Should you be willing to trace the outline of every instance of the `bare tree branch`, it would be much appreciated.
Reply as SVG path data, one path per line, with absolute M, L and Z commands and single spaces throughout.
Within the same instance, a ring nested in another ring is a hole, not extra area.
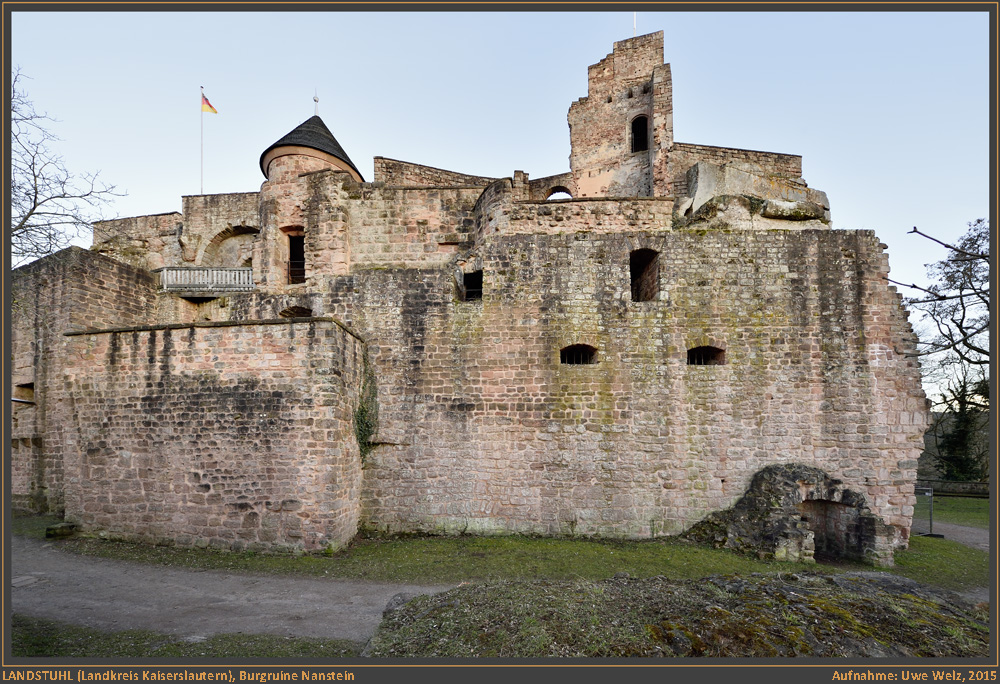
M 956 244 L 950 244 L 926 234 L 915 228 L 910 231 L 945 247 L 950 251 L 946 258 L 928 267 L 928 275 L 932 281 L 928 286 L 890 282 L 920 292 L 924 296 L 907 299 L 907 304 L 925 315 L 925 319 L 933 325 L 935 332 L 922 341 L 921 355 L 951 354 L 958 363 L 974 366 L 988 366 L 990 358 L 990 266 L 989 261 L 990 239 L 990 227 L 987 219 L 979 219 L 968 224 L 968 230 Z
M 54 120 L 46 114 L 38 113 L 23 88 L 24 75 L 16 69 L 12 77 L 11 106 L 11 217 L 9 229 L 12 261 L 15 265 L 41 257 L 68 246 L 72 239 L 81 235 L 91 228 L 93 222 L 102 218 L 101 211 L 113 197 L 121 195 L 114 186 L 102 183 L 97 172 L 74 175 L 67 168 L 62 158 L 51 150 L 50 144 L 58 140 L 47 128 Z

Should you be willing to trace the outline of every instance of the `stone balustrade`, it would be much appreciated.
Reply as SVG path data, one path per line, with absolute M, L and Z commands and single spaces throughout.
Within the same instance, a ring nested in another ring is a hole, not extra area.
M 167 291 L 204 291 L 208 292 L 233 291 L 249 291 L 254 289 L 252 268 L 229 268 L 199 267 L 183 268 L 169 267 L 156 270 L 159 275 L 160 288 Z

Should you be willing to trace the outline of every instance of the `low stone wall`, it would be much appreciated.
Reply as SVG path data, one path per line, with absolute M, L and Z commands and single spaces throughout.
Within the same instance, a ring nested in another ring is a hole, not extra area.
M 408 162 L 400 161 L 382 157 L 374 157 L 374 181 L 390 186 L 439 187 L 474 186 L 484 187 L 497 179 L 465 174 Z
M 353 422 L 363 364 L 363 342 L 330 318 L 146 327 L 74 335 L 69 338 L 63 386 L 50 403 L 51 444 L 60 446 L 67 478 L 66 519 L 89 531 L 104 531 L 115 537 L 200 546 L 321 549 L 346 543 L 357 531 L 361 463 Z
M 964 482 L 933 480 L 917 480 L 917 487 L 928 487 L 932 488 L 935 494 L 948 494 L 963 495 L 979 497 L 990 497 L 990 483 L 986 482 Z

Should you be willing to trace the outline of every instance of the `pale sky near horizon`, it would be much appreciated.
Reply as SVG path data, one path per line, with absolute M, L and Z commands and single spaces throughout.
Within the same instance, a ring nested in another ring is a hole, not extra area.
M 535 179 L 569 170 L 568 106 L 587 93 L 587 68 L 610 53 L 614 42 L 633 36 L 633 12 L 490 13 L 190 12 L 12 12 L 12 64 L 29 77 L 24 86 L 37 108 L 60 120 L 51 129 L 62 139 L 57 148 L 73 171 L 100 170 L 102 178 L 128 193 L 111 207 L 110 215 L 127 216 L 181 211 L 181 196 L 199 194 L 200 85 L 219 113 L 204 115 L 204 193 L 256 191 L 264 179 L 257 165 L 261 151 L 313 114 L 313 94 L 318 93 L 322 117 L 367 181 L 372 179 L 372 157 L 383 156 L 478 175 L 502 177 L 521 169 Z M 638 12 L 637 33 L 665 32 L 665 60 L 672 66 L 675 140 L 803 155 L 804 180 L 829 194 L 834 228 L 872 228 L 888 246 L 893 280 L 924 283 L 924 264 L 942 258 L 945 251 L 908 232 L 914 225 L 945 240 L 957 239 L 972 221 L 990 212 L 990 82 L 989 13 L 984 12 L 741 12 Z

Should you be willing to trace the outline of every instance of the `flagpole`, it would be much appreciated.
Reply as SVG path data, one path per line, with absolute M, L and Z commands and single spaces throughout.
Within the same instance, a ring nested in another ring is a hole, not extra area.
M 201 135 L 200 138 L 200 177 L 201 179 L 200 194 L 204 195 L 203 182 L 204 177 L 203 168 L 203 123 L 204 113 L 203 100 L 204 102 L 203 85 L 201 88 L 201 98 L 199 102 L 200 120 Z

